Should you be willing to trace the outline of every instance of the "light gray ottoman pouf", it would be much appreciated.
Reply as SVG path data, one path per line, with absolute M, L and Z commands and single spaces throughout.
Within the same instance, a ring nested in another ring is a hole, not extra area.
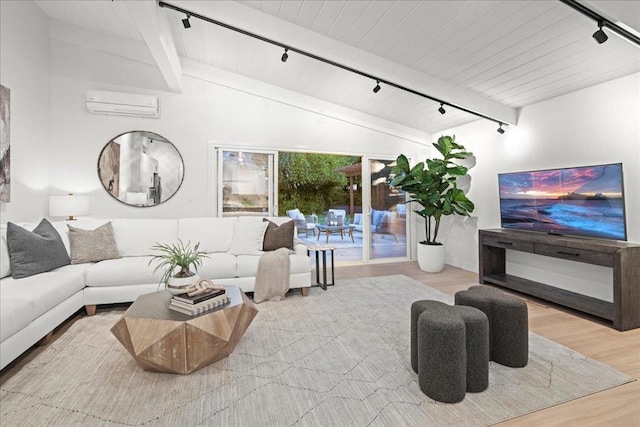
M 480 311 L 471 307 L 453 306 L 436 301 L 421 300 L 413 303 L 411 309 L 411 358 L 413 370 L 418 373 L 420 389 L 428 396 L 440 402 L 455 403 L 463 400 L 466 392 L 479 392 L 485 390 L 488 386 L 489 341 L 488 321 L 486 315 Z
M 455 296 L 455 305 L 474 307 L 484 312 L 489 319 L 490 351 L 491 360 L 508 367 L 525 367 L 528 362 L 528 309 L 524 300 L 487 286 L 472 286 L 468 290 L 457 292 Z

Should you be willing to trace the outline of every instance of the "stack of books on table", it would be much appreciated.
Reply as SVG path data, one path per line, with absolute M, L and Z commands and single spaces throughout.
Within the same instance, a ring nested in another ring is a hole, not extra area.
M 174 295 L 169 304 L 169 309 L 192 316 L 198 315 L 221 306 L 229 302 L 229 298 L 226 294 L 224 289 L 220 290 L 212 290 L 205 293 L 193 296 L 189 296 L 186 294 Z

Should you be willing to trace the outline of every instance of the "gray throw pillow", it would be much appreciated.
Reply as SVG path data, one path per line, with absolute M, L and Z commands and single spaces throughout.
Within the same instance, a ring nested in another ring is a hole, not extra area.
M 93 230 L 89 230 L 78 228 L 68 225 L 71 257 L 71 264 L 76 264 L 92 262 L 96 262 L 104 260 L 121 258 L 120 257 L 115 240 L 111 221 Z
M 272 251 L 281 248 L 285 248 L 293 250 L 294 228 L 294 221 L 287 221 L 279 226 L 263 217 L 263 221 L 269 222 L 265 234 L 263 242 L 263 251 Z
M 49 221 L 44 218 L 32 232 L 10 222 L 7 223 L 7 244 L 9 252 L 11 274 L 14 279 L 18 279 L 49 271 L 62 266 L 70 264 L 70 259 L 60 235 Z

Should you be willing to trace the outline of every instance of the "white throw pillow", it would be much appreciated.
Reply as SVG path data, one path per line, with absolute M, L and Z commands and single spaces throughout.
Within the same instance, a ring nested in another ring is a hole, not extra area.
M 269 223 L 260 221 L 244 221 L 235 223 L 232 243 L 228 253 L 235 255 L 262 255 L 263 241 L 266 229 Z
M 118 250 L 120 255 L 124 257 L 129 256 L 142 256 L 153 255 L 154 251 L 150 248 L 158 243 L 173 244 L 177 242 L 178 236 L 178 221 L 173 219 L 113 219 L 112 223 L 114 235 Z
M 186 218 L 178 220 L 178 237 L 185 243 L 190 242 L 193 244 L 200 242 L 199 249 L 208 252 L 226 252 L 230 249 L 233 237 L 234 226 L 239 220 L 235 217 L 213 217 L 209 218 Z

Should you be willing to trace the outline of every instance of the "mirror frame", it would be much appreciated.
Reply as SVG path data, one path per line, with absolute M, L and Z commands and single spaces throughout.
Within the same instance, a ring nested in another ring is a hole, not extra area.
M 124 204 L 124 205 L 136 208 L 150 208 L 158 206 L 166 202 L 175 196 L 180 189 L 184 181 L 185 169 L 184 164 L 184 160 L 180 152 L 173 143 L 161 135 L 154 132 L 143 130 L 133 130 L 131 131 L 124 132 L 110 139 L 102 148 L 98 157 L 97 164 L 97 175 L 102 187 L 108 195 L 120 203 Z M 151 138 L 171 145 L 179 157 L 182 167 L 182 172 L 178 186 L 172 194 L 166 200 L 160 200 L 158 204 L 143 205 L 128 203 L 113 195 L 101 177 L 101 160 L 105 152 L 109 147 L 113 143 L 119 138 L 125 135 L 135 133 L 142 133 L 148 136 L 154 136 L 157 138 Z

